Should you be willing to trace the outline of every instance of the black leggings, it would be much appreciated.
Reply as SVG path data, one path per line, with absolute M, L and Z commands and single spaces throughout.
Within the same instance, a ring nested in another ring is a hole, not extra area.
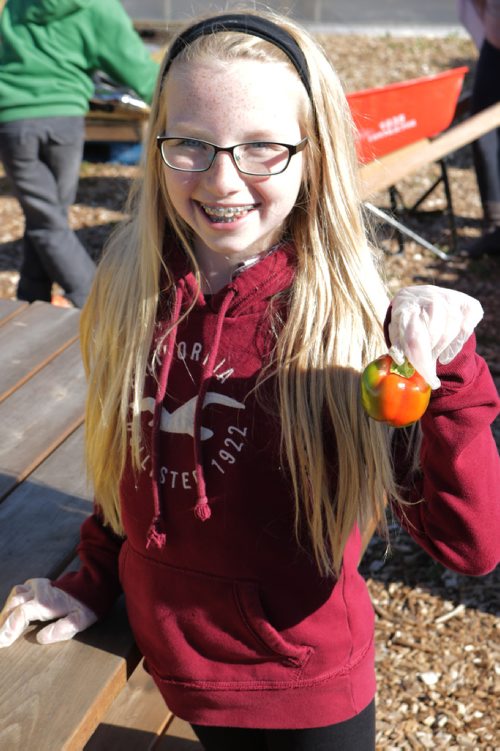
M 288 730 L 269 730 L 217 727 L 193 725 L 194 730 L 206 751 L 375 751 L 375 700 L 357 715 L 349 720 L 325 727 L 308 729 Z

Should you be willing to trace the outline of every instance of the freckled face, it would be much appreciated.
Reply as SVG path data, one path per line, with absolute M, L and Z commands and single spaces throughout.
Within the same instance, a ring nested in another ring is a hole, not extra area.
M 285 65 L 247 60 L 239 60 L 224 64 L 213 62 L 193 63 L 175 62 L 169 72 L 165 89 L 167 100 L 167 118 L 165 132 L 167 136 L 201 139 L 222 146 L 260 140 L 296 144 L 304 137 L 299 124 L 299 116 L 304 94 L 296 77 Z M 173 207 L 194 233 L 194 250 L 202 268 L 224 258 L 230 266 L 268 250 L 280 237 L 285 220 L 296 202 L 303 174 L 303 154 L 299 153 L 293 156 L 285 172 L 267 177 L 243 175 L 237 169 L 229 153 L 219 153 L 208 171 L 200 173 L 183 173 L 164 166 L 164 180 Z M 225 208 L 238 209 L 230 221 L 220 221 L 216 210 Z

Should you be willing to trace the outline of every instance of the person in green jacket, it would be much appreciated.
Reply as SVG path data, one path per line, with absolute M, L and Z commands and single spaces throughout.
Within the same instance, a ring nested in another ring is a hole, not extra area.
M 0 17 L 0 157 L 25 216 L 24 253 L 17 293 L 18 299 L 50 301 L 53 281 L 64 289 L 63 304 L 83 307 L 95 273 L 95 264 L 68 224 L 68 209 L 75 199 L 84 144 L 84 120 L 94 88 L 92 74 L 99 69 L 117 82 L 131 88 L 146 102 L 152 101 L 159 66 L 152 58 L 119 0 L 8 0 Z

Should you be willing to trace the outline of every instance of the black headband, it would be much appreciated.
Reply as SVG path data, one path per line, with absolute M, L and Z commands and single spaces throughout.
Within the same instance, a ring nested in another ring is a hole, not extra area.
M 173 61 L 182 50 L 196 39 L 202 36 L 225 31 L 240 32 L 259 37 L 273 44 L 285 53 L 296 69 L 307 91 L 310 98 L 312 98 L 307 62 L 301 49 L 293 37 L 286 31 L 268 19 L 251 14 L 222 14 L 201 21 L 188 28 L 176 38 L 166 59 L 162 73 L 162 80 L 166 75 Z

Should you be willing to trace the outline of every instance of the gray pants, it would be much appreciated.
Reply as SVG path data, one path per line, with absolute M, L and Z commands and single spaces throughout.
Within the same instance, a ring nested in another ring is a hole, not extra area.
M 83 306 L 95 273 L 95 264 L 68 224 L 68 209 L 75 200 L 84 141 L 84 117 L 55 117 L 18 120 L 0 124 L 0 157 L 25 216 L 24 253 L 18 288 L 18 298 L 30 301 L 39 300 L 50 301 L 52 283 L 57 282 L 64 290 L 67 297 L 78 307 Z

